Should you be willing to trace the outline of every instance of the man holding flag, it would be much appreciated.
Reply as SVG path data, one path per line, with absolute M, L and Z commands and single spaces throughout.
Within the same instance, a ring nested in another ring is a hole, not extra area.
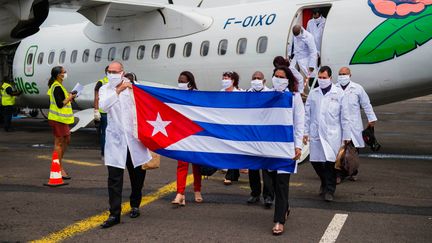
M 108 186 L 110 210 L 110 217 L 102 224 L 102 228 L 108 228 L 117 224 L 120 222 L 123 179 L 124 170 L 127 166 L 131 183 L 132 190 L 130 198 L 130 204 L 131 208 L 130 217 L 135 218 L 140 215 L 139 207 L 142 199 L 142 189 L 144 182 L 146 171 L 141 169 L 141 165 L 148 162 L 151 158 L 149 151 L 133 134 L 135 107 L 133 101 L 132 85 L 127 79 L 123 79 L 124 72 L 123 65 L 119 62 L 114 61 L 109 66 L 107 72 L 108 84 L 101 87 L 99 91 L 99 107 L 107 112 L 108 125 L 106 131 L 105 154 L 104 160 L 108 170 Z

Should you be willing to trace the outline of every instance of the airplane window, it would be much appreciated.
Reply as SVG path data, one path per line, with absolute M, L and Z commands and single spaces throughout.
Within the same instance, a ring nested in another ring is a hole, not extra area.
M 89 59 L 90 51 L 89 49 L 85 49 L 83 53 L 82 60 L 83 63 L 87 63 Z
M 187 42 L 184 47 L 183 54 L 184 57 L 189 57 L 191 54 L 192 48 L 192 44 L 191 42 Z
M 218 50 L 218 54 L 221 55 L 225 55 L 227 51 L 227 49 L 228 41 L 225 39 L 221 40 L 219 43 Z
M 63 52 L 62 50 L 59 56 L 59 63 L 62 64 L 65 62 L 66 53 L 67 52 L 63 50 Z
M 77 50 L 73 50 L 71 54 L 70 61 L 72 63 L 76 63 L 77 57 Z
M 145 46 L 143 45 L 142 45 L 138 47 L 137 54 L 137 58 L 138 60 L 142 60 L 144 57 L 145 50 Z
M 48 59 L 48 64 L 52 64 L 54 60 L 55 54 L 54 50 L 53 52 L 52 50 L 49 54 Z
M 152 58 L 155 59 L 157 59 L 159 56 L 160 49 L 160 45 L 158 44 L 157 44 L 153 46 L 152 54 Z
M 257 53 L 265 53 L 267 48 L 268 38 L 266 36 L 262 36 L 258 38 L 257 45 Z
M 241 38 L 238 40 L 237 47 L 237 54 L 244 54 L 246 51 L 247 43 L 247 39 L 245 38 Z
M 108 61 L 113 61 L 116 57 L 116 49 L 115 47 L 111 47 L 109 50 L 108 57 Z
M 129 59 L 130 54 L 130 50 L 131 50 L 130 46 L 126 46 L 123 50 L 122 59 L 125 60 L 125 61 Z
M 31 53 L 27 56 L 27 65 L 31 65 L 32 64 L 33 56 L 35 54 Z
M 37 62 L 38 64 L 42 64 L 43 63 L 44 53 L 42 52 L 40 53 L 39 53 Z
M 201 45 L 200 51 L 200 55 L 202 56 L 206 56 L 208 55 L 210 42 L 208 41 L 203 41 Z
M 167 53 L 167 57 L 169 58 L 173 58 L 175 54 L 175 52 L 176 44 L 172 43 L 168 46 Z
M 95 62 L 99 62 L 101 60 L 102 54 L 102 48 L 98 48 L 97 50 L 96 48 L 95 57 Z

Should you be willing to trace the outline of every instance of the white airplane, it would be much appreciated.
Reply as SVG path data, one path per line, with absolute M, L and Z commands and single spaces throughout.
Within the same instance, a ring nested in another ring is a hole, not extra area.
M 62 64 L 68 72 L 68 79 L 64 84 L 69 91 L 78 82 L 84 86 L 84 92 L 76 99 L 77 109 L 91 111 L 93 104 L 93 91 L 96 81 L 104 76 L 103 69 L 113 60 L 120 60 L 128 71 L 134 72 L 142 83 L 176 86 L 178 74 L 186 69 L 194 73 L 200 90 L 220 90 L 220 81 L 223 71 L 237 71 L 241 78 L 240 86 L 248 89 L 250 76 L 257 70 L 263 71 L 269 81 L 272 73 L 272 61 L 275 56 L 286 55 L 292 39 L 292 26 L 299 23 L 305 26 L 312 9 L 318 7 L 322 9 L 327 20 L 322 39 L 321 62 L 333 68 L 336 77 L 339 67 L 349 66 L 353 74 L 352 79 L 364 87 L 375 105 L 388 103 L 428 94 L 432 92 L 432 63 L 429 59 L 432 55 L 432 32 L 431 25 L 432 6 L 425 4 L 422 11 L 398 16 L 397 11 L 384 12 L 367 0 L 316 0 L 220 1 L 196 0 L 182 1 L 182 6 L 171 0 L 146 2 L 135 0 L 122 1 L 88 0 L 63 1 L 59 0 L 0 0 L 0 13 L 11 15 L 0 19 L 3 26 L 0 32 L 0 42 L 12 42 L 34 32 L 38 32 L 21 40 L 17 47 L 13 61 L 13 76 L 19 89 L 24 92 L 19 99 L 19 105 L 32 108 L 48 108 L 47 83 L 52 67 Z M 47 21 L 55 24 L 47 24 L 38 31 L 41 20 L 47 13 L 47 2 L 52 6 L 74 10 L 58 12 L 55 19 L 49 17 Z M 77 115 L 86 122 L 92 119 L 92 112 L 82 112 Z M 67 25 L 64 20 L 77 18 L 78 13 L 85 17 Z M 11 24 L 13 14 L 22 18 L 15 17 Z M 21 8 L 17 7 L 16 2 L 21 3 Z

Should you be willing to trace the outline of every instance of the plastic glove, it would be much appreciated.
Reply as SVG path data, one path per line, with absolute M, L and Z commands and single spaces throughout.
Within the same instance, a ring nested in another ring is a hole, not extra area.
M 100 121 L 101 117 L 101 115 L 98 109 L 97 111 L 95 108 L 94 113 L 94 120 L 96 121 Z

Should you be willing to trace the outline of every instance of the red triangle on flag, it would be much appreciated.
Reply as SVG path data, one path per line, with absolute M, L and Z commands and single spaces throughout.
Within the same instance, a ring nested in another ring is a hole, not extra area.
M 134 96 L 136 108 L 138 137 L 141 142 L 152 151 L 166 147 L 179 141 L 189 136 L 198 133 L 204 129 L 189 119 L 143 90 L 137 87 L 133 87 Z

